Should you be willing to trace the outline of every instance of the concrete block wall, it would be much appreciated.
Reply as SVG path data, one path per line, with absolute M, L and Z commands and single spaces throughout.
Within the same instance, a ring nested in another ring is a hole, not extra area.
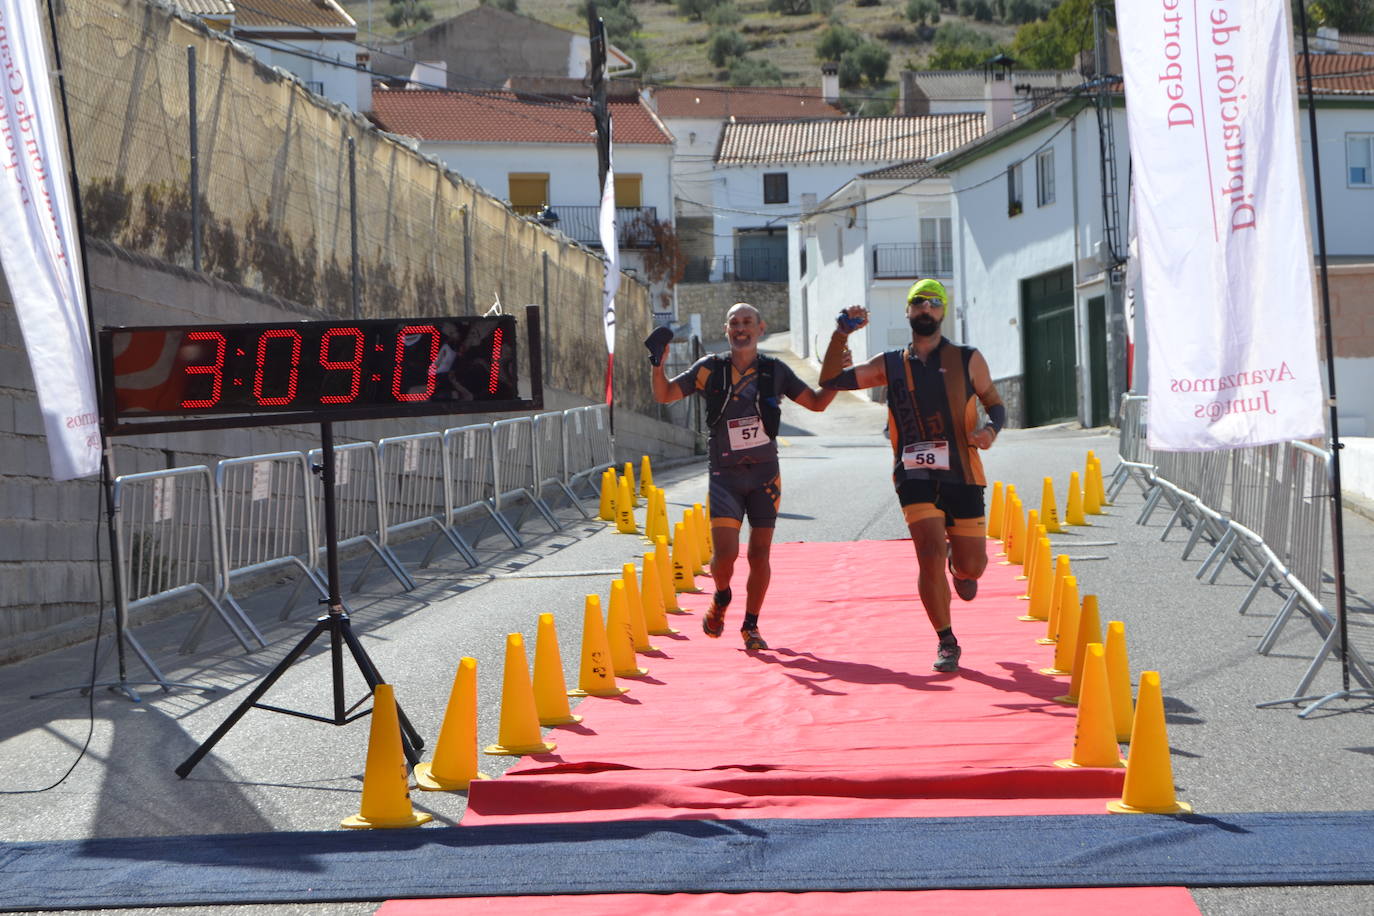
M 113 600 L 106 561 L 109 555 L 102 491 L 96 478 L 61 482 L 52 480 L 46 440 L 43 433 L 29 363 L 7 285 L 0 284 L 0 665 L 92 638 L 102 591 L 107 608 Z M 317 319 L 323 315 L 299 305 L 213 279 L 100 242 L 91 241 L 88 254 L 96 322 L 101 325 L 217 323 Z M 123 437 L 112 440 L 115 475 L 203 464 L 210 466 L 222 458 L 317 448 L 320 442 L 318 425 L 299 425 Z M 645 453 L 658 460 L 692 456 L 696 440 L 690 430 L 618 406 L 615 414 L 617 461 L 635 460 Z M 336 442 L 362 441 L 503 419 L 509 414 L 470 414 L 416 418 L 336 422 Z M 545 387 L 545 411 L 589 404 L 586 397 Z M 140 610 L 133 623 L 180 612 L 174 601 Z

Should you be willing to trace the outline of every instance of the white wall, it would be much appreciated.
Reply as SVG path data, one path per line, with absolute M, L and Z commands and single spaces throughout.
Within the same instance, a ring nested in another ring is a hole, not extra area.
M 294 40 L 288 41 L 269 41 L 265 43 L 276 47 L 255 46 L 255 53 L 264 63 L 288 71 L 307 83 L 318 82 L 323 84 L 323 96 L 346 106 L 355 111 L 363 111 L 362 99 L 370 101 L 370 83 L 360 82 L 356 62 L 357 47 L 350 42 L 325 40 Z M 333 64 L 308 57 L 302 54 L 318 56 L 339 63 Z M 360 94 L 364 87 L 369 95 Z
M 817 201 L 822 200 L 855 176 L 860 169 L 855 164 L 833 165 L 804 165 L 776 163 L 763 165 L 737 166 L 717 166 L 714 191 L 715 221 L 715 256 L 720 257 L 734 255 L 734 235 L 740 229 L 784 226 L 800 212 L 802 193 L 815 193 Z M 763 204 L 763 174 L 785 171 L 788 175 L 788 202 L 780 204 Z M 864 166 L 864 170 L 879 167 L 882 162 Z
M 718 119 L 677 118 L 665 119 L 664 123 L 675 138 L 673 170 L 674 193 L 679 202 L 679 214 L 685 217 L 709 216 L 713 204 L 715 171 L 713 159 L 724 122 Z
M 1317 117 L 1326 245 L 1328 256 L 1374 255 L 1374 188 L 1349 187 L 1345 138 L 1347 133 L 1374 133 L 1374 112 L 1369 109 L 1343 110 L 1322 107 L 1317 110 Z M 1316 249 L 1315 192 L 1313 178 L 1310 137 L 1306 109 L 1302 108 L 1298 124 L 1301 137 L 1310 225 L 1312 229 L 1314 253 Z

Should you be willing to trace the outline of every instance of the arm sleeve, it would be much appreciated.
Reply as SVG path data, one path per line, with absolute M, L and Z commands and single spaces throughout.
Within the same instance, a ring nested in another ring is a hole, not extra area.
M 859 386 L 855 369 L 851 367 L 841 371 L 838 375 L 822 383 L 821 387 L 828 390 L 857 390 Z
M 1004 426 L 1006 421 L 1006 410 L 1004 405 L 1000 401 L 985 408 L 988 415 L 989 421 L 995 433 L 1000 433 Z

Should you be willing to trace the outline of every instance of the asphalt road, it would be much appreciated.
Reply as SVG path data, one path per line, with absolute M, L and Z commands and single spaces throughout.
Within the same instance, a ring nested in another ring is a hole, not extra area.
M 92 642 L 0 669 L 0 832 L 10 841 L 291 830 L 330 830 L 359 809 L 368 720 L 337 726 L 251 709 L 183 780 L 173 772 L 307 633 L 316 609 L 302 605 L 284 622 L 277 615 L 288 589 L 268 587 L 245 602 L 272 644 L 247 655 L 213 622 L 196 655 L 176 653 L 194 610 L 139 629 L 136 636 L 172 680 L 218 690 L 137 688 L 139 704 L 102 688 L 90 702 L 73 691 L 37 701 L 30 695 L 90 681 Z M 1161 542 L 1166 512 L 1139 526 L 1140 490 L 1132 486 L 1095 526 L 1053 538 L 1055 552 L 1071 556 L 1082 594 L 1098 594 L 1102 617 L 1126 622 L 1132 669 L 1161 672 L 1178 797 L 1207 812 L 1363 810 L 1374 808 L 1374 702 L 1340 701 L 1302 720 L 1293 705 L 1257 710 L 1255 703 L 1291 696 L 1320 640 L 1305 622 L 1295 618 L 1270 656 L 1256 655 L 1255 646 L 1281 604 L 1266 592 L 1243 617 L 1235 612 L 1249 582 L 1230 570 L 1213 586 L 1193 578 L 1203 551 L 1183 562 L 1178 532 Z M 515 551 L 491 533 L 479 543 L 483 565 L 473 570 L 444 550 L 429 569 L 416 569 L 424 543 L 401 546 L 419 586 L 408 594 L 377 564 L 358 593 L 346 591 L 355 632 L 431 748 L 460 657 L 479 659 L 479 745 L 496 741 L 506 633 L 524 632 L 532 661 L 537 615 L 551 611 L 558 624 L 565 677 L 576 682 L 584 595 L 604 592 L 624 563 L 638 560 L 647 543 L 563 507 L 558 514 L 567 527 L 555 533 L 536 518 L 523 525 L 528 548 Z M 777 541 L 844 541 L 906 537 L 889 481 L 883 408 L 846 392 L 822 415 L 785 407 L 782 440 L 784 490 Z M 1006 431 L 986 457 L 989 478 L 1012 482 L 1036 504 L 1045 475 L 1060 488 L 1092 448 L 1110 473 L 1115 464 L 1115 432 L 1064 427 Z M 1206 916 L 1259 913 L 1349 914 L 1370 911 L 1367 887 L 1195 889 L 1194 896 Z M 1353 645 L 1374 659 L 1374 618 L 1359 595 L 1374 595 L 1374 522 L 1345 513 Z M 329 716 L 334 686 L 324 639 L 285 672 L 264 701 Z M 655 466 L 655 482 L 667 491 L 670 518 L 705 495 L 704 463 Z M 377 903 L 213 908 L 226 914 L 371 914 Z M 443 824 L 456 824 L 464 812 L 462 793 L 414 793 L 413 804 Z M 1340 666 L 1329 661 L 1317 676 L 1316 693 L 1340 688 Z M 362 683 L 351 663 L 344 664 L 348 702 L 362 695 Z M 108 636 L 102 641 L 101 680 L 116 677 Z M 482 770 L 495 776 L 513 760 L 483 757 Z M 130 682 L 147 675 L 132 655 L 125 668 Z M 362 566 L 354 556 L 343 565 L 345 587 Z M 179 913 L 197 907 L 100 912 Z M 978 613 L 977 602 L 954 608 L 957 615 Z

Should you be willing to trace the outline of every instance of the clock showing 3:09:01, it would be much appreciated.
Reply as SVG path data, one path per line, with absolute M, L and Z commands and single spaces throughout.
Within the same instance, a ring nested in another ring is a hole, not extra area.
M 514 316 L 288 322 L 253 324 L 110 328 L 101 330 L 105 372 L 115 418 L 304 412 L 333 415 L 393 410 L 399 413 L 473 410 L 477 402 L 512 402 L 519 399 Z

